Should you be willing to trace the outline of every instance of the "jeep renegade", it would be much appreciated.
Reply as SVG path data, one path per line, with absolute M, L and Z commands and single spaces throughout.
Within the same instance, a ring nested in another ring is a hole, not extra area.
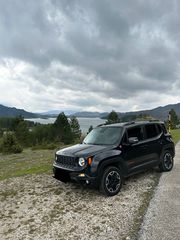
M 95 128 L 85 137 L 84 141 L 80 144 L 57 151 L 55 155 L 55 160 L 53 164 L 53 170 L 55 178 L 64 182 L 72 180 L 89 185 L 97 186 L 104 195 L 111 196 L 116 195 L 121 189 L 124 178 L 152 167 L 159 166 L 161 171 L 170 171 L 173 167 L 173 160 L 175 153 L 174 143 L 163 122 L 155 121 L 153 122 L 147 121 L 145 122 L 138 122 L 122 123 L 107 125 L 102 125 Z

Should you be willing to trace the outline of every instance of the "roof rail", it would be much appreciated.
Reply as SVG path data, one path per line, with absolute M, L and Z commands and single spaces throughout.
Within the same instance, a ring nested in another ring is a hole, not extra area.
M 102 124 L 97 125 L 97 127 L 99 127 L 107 124 L 104 123 Z
M 136 121 L 130 121 L 132 122 L 128 122 L 123 125 L 126 126 L 136 123 L 134 122 Z
M 149 120 L 149 122 L 160 122 L 160 120 L 158 119 L 153 119 Z

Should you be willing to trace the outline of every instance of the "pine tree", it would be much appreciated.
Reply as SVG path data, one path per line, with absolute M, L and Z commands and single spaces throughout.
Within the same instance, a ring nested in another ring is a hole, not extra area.
M 12 130 L 13 130 L 18 141 L 21 145 L 26 146 L 28 145 L 29 139 L 29 131 L 27 122 L 26 122 L 22 116 L 20 116 L 16 117 L 13 121 L 12 126 Z
M 120 121 L 120 119 L 117 113 L 113 110 L 111 113 L 109 113 L 106 123 L 106 124 L 119 123 Z
M 54 124 L 55 132 L 56 137 L 62 142 L 64 142 L 66 144 L 72 143 L 73 141 L 73 136 L 70 124 L 67 118 L 63 112 L 59 114 Z
M 80 139 L 81 135 L 81 132 L 79 123 L 76 117 L 74 115 L 73 117 L 72 115 L 70 124 L 73 136 L 74 139 Z
M 177 127 L 175 126 L 179 124 L 179 120 L 177 115 L 174 109 L 171 109 L 169 113 L 170 114 L 170 118 L 171 128 L 174 129 Z

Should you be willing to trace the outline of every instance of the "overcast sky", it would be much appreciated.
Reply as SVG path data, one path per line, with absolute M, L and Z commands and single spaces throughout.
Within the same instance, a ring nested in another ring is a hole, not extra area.
M 90 111 L 109 111 L 113 109 L 117 111 L 127 111 L 153 108 L 162 105 L 180 102 L 180 1 L 170 0 L 153 0 L 149 1 L 143 0 L 57 0 L 0 0 L 0 103 L 9 106 L 13 106 L 35 112 L 56 109 L 64 110 L 69 109 L 77 111 L 81 110 Z

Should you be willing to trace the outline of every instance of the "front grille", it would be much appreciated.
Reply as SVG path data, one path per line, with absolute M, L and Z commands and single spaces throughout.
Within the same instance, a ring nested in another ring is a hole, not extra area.
M 61 155 L 57 155 L 57 158 L 56 163 L 61 166 L 67 168 L 73 168 L 77 167 L 77 158 L 75 157 L 65 156 Z

